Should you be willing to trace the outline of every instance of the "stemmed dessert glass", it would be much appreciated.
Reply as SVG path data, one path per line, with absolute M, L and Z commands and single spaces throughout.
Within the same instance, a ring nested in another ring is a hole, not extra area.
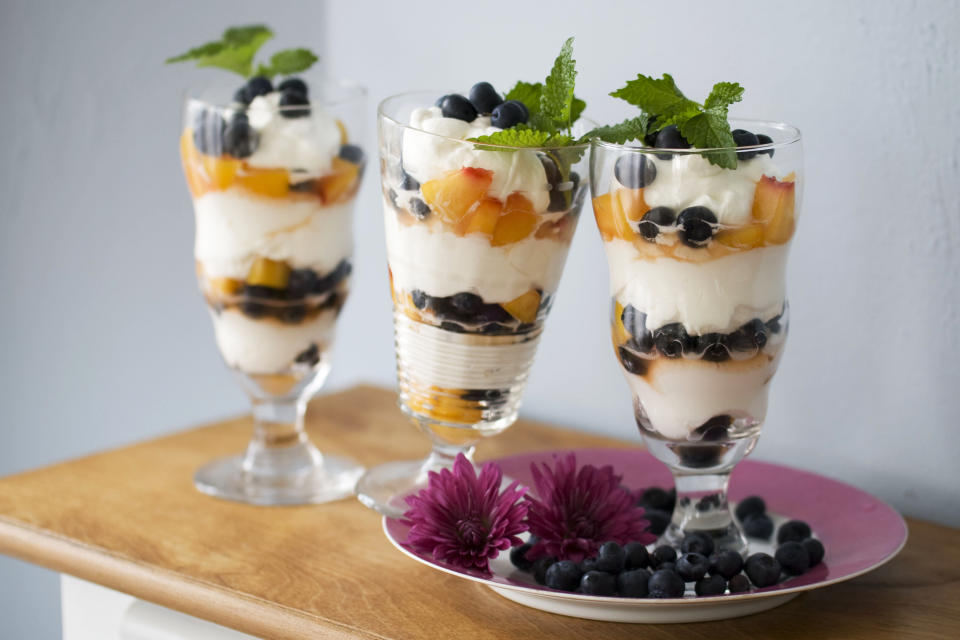
M 483 145 L 426 131 L 407 124 L 415 108 L 433 104 L 440 92 L 418 92 L 391 97 L 380 104 L 378 122 L 384 214 L 394 319 L 400 409 L 432 440 L 433 450 L 425 460 L 393 462 L 370 469 L 361 479 L 356 490 L 362 503 L 392 517 L 405 512 L 404 497 L 426 484 L 428 471 L 450 466 L 460 452 L 471 458 L 478 439 L 499 433 L 514 423 L 530 368 L 558 284 L 586 192 L 587 144 L 561 148 L 523 148 Z
M 788 251 L 800 206 L 802 155 L 799 130 L 784 124 L 754 121 L 734 121 L 731 126 L 756 133 L 758 145 L 736 148 L 737 168 L 722 168 L 709 162 L 710 155 L 730 154 L 732 150 L 670 149 L 620 145 L 594 140 L 591 150 L 591 179 L 595 217 L 606 247 L 611 283 L 611 326 L 614 349 L 633 395 L 636 421 L 649 451 L 672 470 L 678 501 L 665 535 L 666 542 L 677 546 L 686 534 L 697 531 L 711 535 L 718 547 L 746 552 L 747 540 L 730 512 L 726 489 L 733 467 L 754 448 L 766 416 L 769 385 L 781 358 L 788 327 L 785 275 Z
M 216 460 L 198 469 L 193 480 L 200 491 L 215 496 L 258 505 L 321 503 L 349 496 L 364 469 L 349 459 L 323 454 L 310 442 L 303 426 L 307 402 L 322 386 L 330 369 L 328 352 L 333 340 L 335 323 L 349 290 L 352 249 L 352 208 L 365 163 L 363 151 L 348 137 L 361 131 L 365 89 L 325 79 L 311 80 L 308 95 L 287 105 L 279 91 L 253 100 L 249 106 L 233 98 L 236 87 L 214 86 L 190 93 L 185 102 L 180 151 L 196 219 L 195 258 L 200 287 L 212 318 L 217 344 L 226 363 L 237 375 L 253 406 L 254 434 L 244 454 Z

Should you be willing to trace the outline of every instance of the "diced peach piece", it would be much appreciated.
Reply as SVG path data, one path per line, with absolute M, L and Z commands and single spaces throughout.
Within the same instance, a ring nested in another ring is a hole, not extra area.
M 634 221 L 640 221 L 643 216 L 651 209 L 645 202 L 643 189 L 630 189 L 622 188 L 617 190 L 617 202 L 623 211 L 623 215 L 628 219 Z
M 630 226 L 627 216 L 627 210 L 640 217 L 647 211 L 636 213 L 646 206 L 641 193 L 638 199 L 635 195 L 623 195 L 623 191 L 634 191 L 624 189 L 598 196 L 593 199 L 594 211 L 598 226 L 605 241 L 618 237 L 628 241 L 632 240 L 635 234 Z
M 458 235 L 465 235 L 473 233 L 481 233 L 492 237 L 502 211 L 502 203 L 496 198 L 483 198 L 477 207 L 464 216 L 456 226 L 455 231 Z
M 329 204 L 348 199 L 356 185 L 359 173 L 359 166 L 336 156 L 333 160 L 332 172 L 318 179 L 317 188 L 325 204 Z
M 715 236 L 716 241 L 728 247 L 739 249 L 751 249 L 764 245 L 764 230 L 762 226 L 757 224 L 752 224 L 741 227 L 719 231 Z
M 558 220 L 541 224 L 537 229 L 535 235 L 536 239 L 550 239 L 558 241 L 562 243 L 569 243 L 572 239 L 574 233 L 576 221 L 576 215 L 568 213 Z
M 631 337 L 624 325 L 622 320 L 622 316 L 624 309 L 623 305 L 618 301 L 616 301 L 614 310 L 615 316 L 612 328 L 614 346 L 620 346 L 626 343 Z
M 341 139 L 341 145 L 348 143 L 348 136 L 346 127 L 342 120 L 336 118 L 336 124 L 339 130 Z
M 247 166 L 246 173 L 239 174 L 236 180 L 236 184 L 258 195 L 271 198 L 279 198 L 286 197 L 289 191 L 289 173 L 284 169 L 252 169 Z
M 477 168 L 467 167 L 446 176 L 426 182 L 420 187 L 425 202 L 447 222 L 455 225 L 473 208 L 482 200 L 493 179 L 492 171 Z
M 288 285 L 291 269 L 286 263 L 266 258 L 260 257 L 254 261 L 248 274 L 246 282 L 251 285 L 268 287 L 276 289 L 285 289 Z
M 782 244 L 788 241 L 792 235 L 794 228 L 795 190 L 796 182 L 779 181 L 772 177 L 762 176 L 757 183 L 755 192 L 752 212 L 754 219 L 764 224 L 765 228 L 765 236 L 767 244 Z
M 541 295 L 536 289 L 531 290 L 512 300 L 501 305 L 507 312 L 522 323 L 530 323 L 535 322 L 541 301 Z
M 242 163 L 238 160 L 223 156 L 217 157 L 201 155 L 201 160 L 202 172 L 206 180 L 213 190 L 223 191 L 230 187 L 235 180 Z
M 221 277 L 217 277 L 208 279 L 208 283 L 211 290 L 222 295 L 229 296 L 239 293 L 243 286 L 243 281 L 231 278 Z
M 498 221 L 491 242 L 491 246 L 502 246 L 514 243 L 524 239 L 532 233 L 537 225 L 538 219 L 530 200 L 518 193 L 514 193 L 507 197 L 503 214 Z

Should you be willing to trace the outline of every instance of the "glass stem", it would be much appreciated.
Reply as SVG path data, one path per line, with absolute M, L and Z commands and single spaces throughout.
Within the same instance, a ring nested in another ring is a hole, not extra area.
M 322 455 L 309 441 L 304 429 L 305 400 L 294 398 L 252 398 L 254 435 L 247 448 L 243 463 L 243 471 L 255 477 L 266 478 L 309 473 L 322 464 Z
M 475 448 L 475 444 L 461 445 L 456 445 L 434 441 L 433 448 L 424 465 L 426 469 L 435 471 L 441 468 L 452 468 L 457 456 L 462 452 L 472 464 Z
M 677 499 L 671 522 L 665 534 L 667 540 L 670 544 L 679 546 L 685 534 L 700 532 L 710 535 L 719 549 L 732 549 L 743 554 L 747 547 L 746 540 L 733 520 L 727 497 L 727 491 L 730 475 L 729 471 L 713 473 L 697 474 L 674 473 Z

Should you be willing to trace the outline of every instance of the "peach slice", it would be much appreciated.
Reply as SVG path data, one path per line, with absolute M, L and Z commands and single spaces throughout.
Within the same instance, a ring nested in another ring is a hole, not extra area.
M 742 227 L 723 230 L 718 232 L 715 237 L 716 241 L 726 246 L 737 249 L 751 249 L 764 245 L 764 228 L 756 223 Z
M 231 186 L 234 182 L 241 165 L 241 161 L 225 157 L 217 157 L 201 155 L 201 159 L 202 173 L 213 190 L 225 190 Z
M 240 292 L 243 286 L 243 281 L 231 278 L 221 277 L 208 278 L 209 288 L 214 292 L 224 296 L 231 296 Z
M 629 340 L 631 336 L 624 325 L 622 319 L 624 307 L 619 301 L 616 301 L 614 310 L 615 316 L 612 328 L 612 335 L 615 347 L 625 344 Z
M 765 226 L 765 234 L 766 242 L 770 244 L 783 244 L 789 240 L 793 233 L 795 223 L 794 216 L 796 182 L 780 181 L 764 175 L 757 183 L 754 198 L 752 214 L 754 218 Z
M 256 169 L 244 166 L 245 172 L 236 177 L 236 184 L 258 195 L 271 198 L 282 198 L 288 195 L 290 183 L 290 179 L 288 171 L 284 169 Z
M 640 221 L 643 216 L 651 209 L 645 202 L 643 189 L 632 189 L 622 188 L 617 190 L 617 202 L 621 208 L 625 217 L 630 220 L 635 221 Z
M 425 202 L 447 222 L 455 225 L 473 208 L 480 202 L 492 182 L 493 172 L 488 170 L 466 167 L 443 177 L 426 182 L 420 187 Z
M 540 305 L 541 299 L 541 295 L 536 289 L 531 290 L 512 300 L 501 305 L 509 314 L 518 320 L 523 323 L 530 323 L 535 322 Z
M 463 217 L 455 227 L 455 233 L 462 236 L 473 233 L 481 233 L 492 237 L 496 227 L 502 211 L 502 203 L 496 198 L 484 198 L 475 208 Z
M 645 213 L 649 210 L 649 206 L 645 202 L 642 189 L 617 189 L 619 190 L 598 196 L 593 199 L 594 211 L 598 226 L 605 242 L 617 237 L 631 242 L 635 234 L 629 223 L 630 220 L 640 220 Z
M 518 193 L 513 193 L 508 197 L 504 207 L 503 214 L 498 221 L 491 242 L 491 246 L 502 246 L 514 243 L 524 239 L 532 233 L 537 225 L 538 219 L 531 202 L 524 196 Z
M 317 189 L 326 205 L 348 199 L 356 185 L 359 172 L 359 166 L 336 156 L 333 160 L 331 173 L 318 179 Z
M 259 257 L 254 262 L 248 274 L 246 282 L 250 285 L 268 287 L 276 289 L 286 289 L 289 279 L 291 271 L 289 266 L 283 262 L 261 257 Z

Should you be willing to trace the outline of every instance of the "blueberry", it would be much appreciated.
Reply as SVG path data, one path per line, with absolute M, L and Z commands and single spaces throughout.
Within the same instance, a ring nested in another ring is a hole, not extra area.
M 751 352 L 762 348 L 766 345 L 767 339 L 767 329 L 764 323 L 759 319 L 756 318 L 743 325 L 734 332 L 730 334 L 727 340 L 728 345 L 734 350 Z
M 745 498 L 736 505 L 735 514 L 738 520 L 743 521 L 749 516 L 755 514 L 762 514 L 766 512 L 766 506 L 765 501 L 759 496 L 753 495 Z
M 509 100 L 508 102 L 516 103 L 518 107 L 522 110 L 523 116 L 522 122 L 525 123 L 528 121 L 530 116 L 528 107 L 525 103 L 519 100 Z
M 588 595 L 605 596 L 613 596 L 616 592 L 616 577 L 612 574 L 601 571 L 594 570 L 586 573 L 581 578 L 579 587 L 581 592 Z
M 707 557 L 701 553 L 691 552 L 685 554 L 679 558 L 676 564 L 677 573 L 683 578 L 685 582 L 696 582 L 705 576 L 709 568 L 709 561 Z
M 609 541 L 602 544 L 598 551 L 596 568 L 597 570 L 615 574 L 623 570 L 626 559 L 626 552 L 616 541 Z
M 727 360 L 730 356 L 726 343 L 726 336 L 719 333 L 709 333 L 701 336 L 697 339 L 695 349 L 697 353 L 701 354 L 702 359 L 709 362 L 722 362 Z
M 759 144 L 764 145 L 771 144 L 774 142 L 770 136 L 763 134 L 756 134 L 757 139 Z M 774 149 L 771 148 L 766 150 L 761 151 L 758 153 L 764 154 L 768 154 L 772 158 L 774 154 Z
M 492 85 L 488 82 L 479 82 L 472 87 L 469 93 L 469 100 L 473 105 L 478 113 L 483 114 L 488 114 L 492 112 L 495 107 L 503 102 L 503 98 L 497 93 Z
M 799 575 L 806 572 L 811 566 L 809 554 L 802 543 L 794 541 L 788 541 L 779 546 L 776 551 L 774 557 L 780 565 L 784 572 L 793 575 Z
M 481 309 L 474 314 L 478 322 L 497 322 L 502 323 L 509 322 L 512 318 L 509 313 L 498 304 L 493 303 L 489 304 L 483 304 Z
M 420 189 L 420 183 L 411 175 L 401 168 L 401 174 L 402 176 L 399 188 L 406 191 L 416 191 Z
M 671 562 L 675 562 L 677 557 L 676 551 L 674 548 L 667 545 L 661 545 L 656 547 L 650 556 L 651 556 L 651 565 L 655 568 L 659 568 L 664 563 Z
M 728 435 L 728 431 L 733 422 L 732 416 L 725 414 L 721 414 L 712 417 L 697 428 L 694 432 L 699 437 L 701 441 L 712 442 L 725 440 Z M 716 498 L 714 494 L 710 497 Z
M 645 323 L 645 314 L 636 310 L 632 304 L 627 304 L 623 309 L 620 316 L 621 322 L 629 334 L 636 335 L 643 332 L 643 326 Z
M 450 321 L 442 321 L 440 327 L 440 328 L 446 331 L 454 333 L 467 333 L 467 329 L 458 323 Z
M 750 590 L 750 583 L 748 577 L 741 573 L 731 577 L 727 585 L 731 594 L 746 592 Z
M 243 85 L 236 90 L 233 95 L 233 101 L 240 104 L 244 105 L 248 105 L 251 100 L 248 94 L 246 85 Z
M 246 115 L 242 113 L 235 113 L 223 131 L 223 151 L 237 159 L 248 157 L 253 154 L 257 147 L 259 141 L 257 132 L 250 124 Z
M 309 95 L 307 84 L 302 79 L 295 77 L 289 77 L 284 80 L 277 86 L 277 90 L 284 92 L 291 91 L 299 93 L 305 97 Z
M 193 137 L 196 148 L 203 154 L 215 156 L 221 155 L 223 150 L 223 136 L 227 123 L 219 112 L 213 109 L 204 109 L 197 117 L 194 123 Z
M 671 520 L 671 513 L 665 511 L 653 509 L 645 509 L 644 517 L 649 523 L 649 532 L 658 536 L 663 534 Z
M 737 147 L 751 147 L 760 144 L 757 135 L 749 131 L 741 129 L 736 129 L 731 132 L 735 143 Z M 741 151 L 737 152 L 738 159 L 743 160 L 749 160 L 755 157 L 759 153 L 755 150 L 749 150 L 747 151 Z
M 571 561 L 559 561 L 549 566 L 545 574 L 545 578 L 544 582 L 546 586 L 551 588 L 566 591 L 574 591 L 579 586 L 582 574 L 580 569 L 577 564 Z
M 709 563 L 709 573 L 720 576 L 728 580 L 742 571 L 743 565 L 743 558 L 738 552 L 731 550 L 725 550 L 710 556 Z
M 765 514 L 753 514 L 746 517 L 742 523 L 744 532 L 747 536 L 765 540 L 769 540 L 774 530 L 774 525 L 770 517 Z
M 650 487 L 645 489 L 639 501 L 640 505 L 646 508 L 673 512 L 676 499 L 675 489 L 667 490 L 660 487 Z
M 484 304 L 482 298 L 474 293 L 466 292 L 461 292 L 451 296 L 451 305 L 462 315 L 470 316 L 476 313 Z
M 648 147 L 654 147 L 656 140 L 658 132 L 654 130 L 644 136 L 644 144 Z M 655 129 L 658 118 L 655 115 L 648 123 L 647 130 L 649 131 Z
M 746 559 L 745 566 L 745 572 L 755 586 L 759 588 L 771 586 L 777 583 L 779 579 L 781 571 L 780 565 L 776 559 L 768 554 L 764 553 L 754 553 Z
M 415 289 L 410 292 L 413 303 L 417 309 L 423 310 L 427 305 L 429 300 L 429 296 L 421 290 Z
M 592 556 L 583 559 L 579 564 L 579 567 L 582 573 L 586 573 L 590 571 L 594 571 L 597 570 L 597 565 L 598 559 L 596 556 Z
M 655 139 L 654 147 L 664 149 L 687 149 L 691 147 L 690 143 L 685 140 L 680 133 L 677 125 L 669 125 L 658 132 Z M 657 157 L 664 160 L 671 160 L 674 154 L 668 153 L 657 154 Z
M 311 345 L 306 349 L 298 354 L 295 359 L 295 362 L 312 366 L 318 363 L 320 358 L 319 349 L 317 344 L 311 342 Z
M 693 444 L 680 447 L 677 447 L 677 451 L 680 455 L 680 459 L 683 465 L 690 468 L 702 469 L 719 465 L 722 461 L 722 457 L 726 450 L 722 445 Z M 701 511 L 709 509 L 713 507 L 709 501 L 709 497 L 698 502 L 697 507 Z
M 506 335 L 512 333 L 512 330 L 507 326 L 494 322 L 485 324 L 481 327 L 479 333 L 487 335 Z
M 503 392 L 498 389 L 469 389 L 460 395 L 461 398 L 471 401 L 475 401 L 496 402 L 502 400 Z
M 269 308 L 265 304 L 253 301 L 247 300 L 240 303 L 239 308 L 243 314 L 252 319 L 256 319 L 264 317 L 269 312 Z
M 477 110 L 469 100 L 460 94 L 450 94 L 445 96 L 441 99 L 440 106 L 443 117 L 452 118 L 468 122 L 472 122 L 477 116 Z
M 646 359 L 635 354 L 627 348 L 620 346 L 617 350 L 619 360 L 624 370 L 631 374 L 642 376 L 646 374 L 648 369 L 648 363 Z
M 551 556 L 541 556 L 534 561 L 532 565 L 531 570 L 537 583 L 543 585 L 545 584 L 546 572 L 551 565 L 558 561 L 556 558 Z
M 713 539 L 710 535 L 702 532 L 692 532 L 685 535 L 681 543 L 681 551 L 684 553 L 697 553 L 709 557 L 714 551 L 715 547 Z
M 287 304 L 279 308 L 277 315 L 281 321 L 290 324 L 298 324 L 306 317 L 307 309 L 305 304 Z
M 410 212 L 418 219 L 423 220 L 427 218 L 431 213 L 430 207 L 421 198 L 412 198 L 409 203 Z
M 699 596 L 716 596 L 725 594 L 727 584 L 725 579 L 719 575 L 712 575 L 701 578 L 695 583 L 695 593 Z
M 705 206 L 693 206 L 685 209 L 678 215 L 677 222 L 679 228 L 679 236 L 682 242 L 688 246 L 695 248 L 705 246 L 712 237 L 713 233 L 713 226 L 718 222 L 715 214 Z
M 513 565 L 522 571 L 530 571 L 534 563 L 526 558 L 525 556 L 532 546 L 529 542 L 518 546 L 513 547 L 510 552 L 510 560 Z
M 648 584 L 648 596 L 654 598 L 678 598 L 684 595 L 685 587 L 683 579 L 676 573 L 672 571 L 662 570 L 658 570 L 651 575 Z
M 309 99 L 302 94 L 292 91 L 282 92 L 279 102 L 280 113 L 283 117 L 290 118 L 296 118 L 310 116 Z
M 789 541 L 794 541 L 799 542 L 811 536 L 811 529 L 807 523 L 799 520 L 791 520 L 781 525 L 777 531 L 777 543 L 782 544 Z
M 248 79 L 246 86 L 246 94 L 250 101 L 259 96 L 268 94 L 274 90 L 270 79 L 263 76 L 256 76 Z
M 273 300 L 280 300 L 284 298 L 285 294 L 284 290 L 265 286 L 255 285 L 245 285 L 243 292 L 246 297 L 251 298 Z
M 671 227 L 676 221 L 676 213 L 669 207 L 660 206 L 651 209 L 644 214 L 638 226 L 640 234 L 645 240 L 654 241 L 661 231 L 661 227 Z
M 635 541 L 627 543 L 624 547 L 625 557 L 625 568 L 629 570 L 634 569 L 645 568 L 649 566 L 650 562 L 649 554 L 644 544 L 640 542 Z
M 338 155 L 338 157 L 355 165 L 360 165 L 364 162 L 365 156 L 364 151 L 359 146 L 350 144 L 341 145 Z
M 631 189 L 638 189 L 646 187 L 655 180 L 657 173 L 656 165 L 644 153 L 636 152 L 629 152 L 619 157 L 616 162 L 614 171 L 616 179 L 624 186 Z
M 302 269 L 296 269 L 291 271 L 287 287 L 287 295 L 288 299 L 302 299 L 313 292 L 318 276 L 312 269 L 306 268 Z
M 671 323 L 658 328 L 653 333 L 654 339 L 654 343 L 658 351 L 667 358 L 677 358 L 681 357 L 685 345 L 689 344 L 689 336 L 681 323 Z
M 812 538 L 807 538 L 801 543 L 808 553 L 810 568 L 820 563 L 824 559 L 825 551 L 823 544 L 818 539 Z
M 504 129 L 526 122 L 525 109 L 519 101 L 513 100 L 504 102 L 492 109 L 491 122 L 492 126 Z
M 647 596 L 649 592 L 649 581 L 652 574 L 647 569 L 639 568 L 625 571 L 617 575 L 617 589 L 620 596 L 625 597 L 642 598 Z

